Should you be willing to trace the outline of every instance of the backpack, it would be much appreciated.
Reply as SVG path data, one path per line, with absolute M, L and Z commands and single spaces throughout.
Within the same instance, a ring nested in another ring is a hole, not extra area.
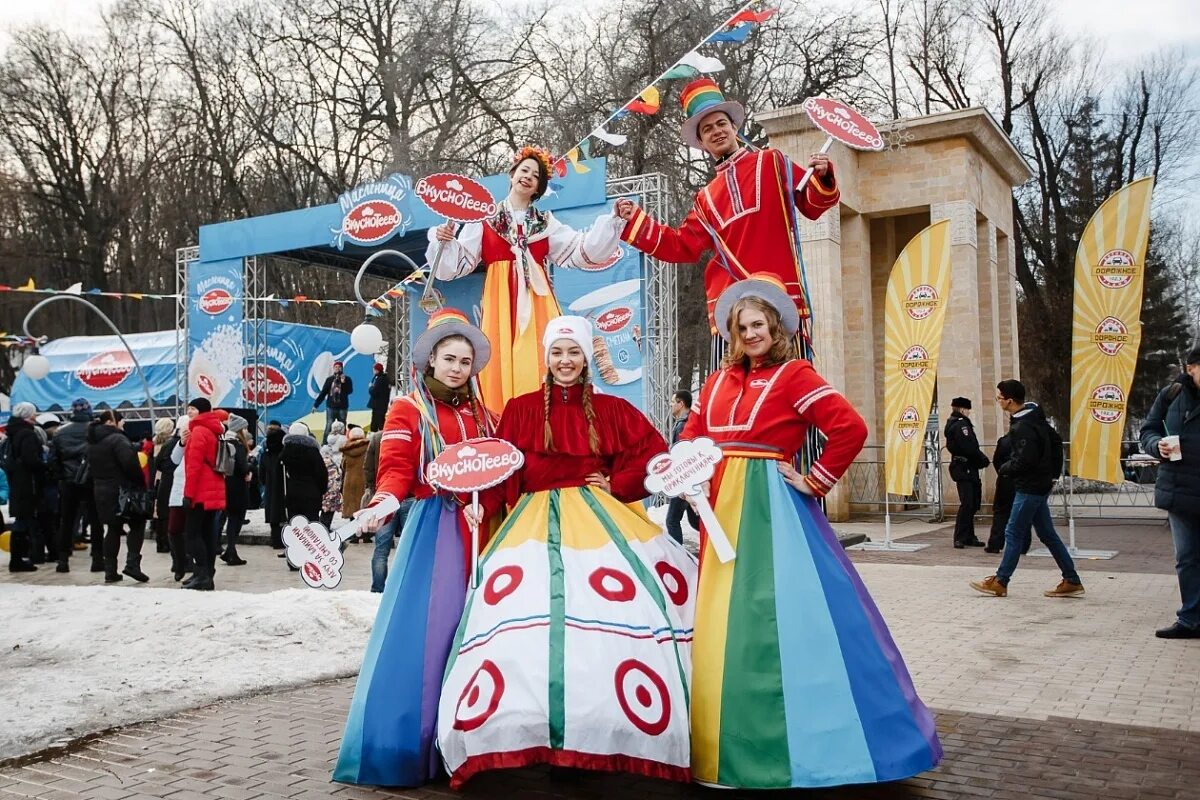
M 214 470 L 226 477 L 232 476 L 235 470 L 235 460 L 234 447 L 233 443 L 221 437 L 218 441 L 218 444 Z
M 78 486 L 83 486 L 87 484 L 91 481 L 90 465 L 85 451 L 80 457 L 79 464 L 71 478 L 71 484 Z
M 1046 426 L 1047 442 L 1047 449 L 1045 457 L 1048 463 L 1050 475 L 1055 479 L 1063 477 L 1065 459 L 1064 454 L 1064 442 L 1061 436 L 1055 428 L 1047 422 Z
M 15 465 L 12 457 L 11 440 L 11 436 L 7 436 L 2 440 L 0 440 L 0 470 L 7 472 L 11 471 Z

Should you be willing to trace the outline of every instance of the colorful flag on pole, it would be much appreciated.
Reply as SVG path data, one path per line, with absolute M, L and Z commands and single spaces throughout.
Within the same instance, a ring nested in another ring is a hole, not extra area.
M 626 109 L 632 112 L 648 115 L 652 115 L 657 113 L 660 107 L 660 95 L 659 90 L 655 87 L 651 86 L 641 93 L 638 97 L 627 104 Z
M 724 64 L 718 58 L 705 56 L 693 50 L 686 54 L 677 62 L 677 66 L 681 65 L 691 67 L 695 69 L 700 73 L 713 73 L 723 71 L 725 68 Z
M 600 127 L 591 132 L 591 136 L 614 146 L 620 146 L 625 144 L 627 140 L 627 136 L 620 134 L 611 133 L 603 127 Z
M 742 43 L 747 39 L 754 25 L 750 23 L 741 23 L 734 28 L 716 33 L 710 36 L 705 43 Z
M 580 161 L 580 152 L 579 148 L 574 148 L 568 152 L 566 156 L 575 172 L 581 174 L 590 172 L 590 168 L 584 165 Z
M 1124 481 L 1119 452 L 1127 419 L 1127 405 L 1141 338 L 1140 316 L 1144 281 L 1144 261 L 1148 242 L 1153 178 L 1146 177 L 1123 187 L 1101 205 L 1085 228 L 1079 242 L 1075 263 L 1072 339 L 1069 475 L 1116 484 Z
M 936 382 L 936 371 L 942 338 L 946 301 L 949 295 L 951 271 L 950 259 L 949 220 L 942 220 L 926 228 L 907 244 L 894 265 L 888 281 L 884 319 L 885 484 L 888 494 L 907 496 L 911 494 L 918 461 L 924 446 L 924 433 Z
M 732 17 L 729 24 L 734 25 L 746 22 L 756 24 L 760 24 L 766 21 L 779 12 L 778 8 L 769 8 L 760 12 L 756 12 L 749 9 L 744 10 Z

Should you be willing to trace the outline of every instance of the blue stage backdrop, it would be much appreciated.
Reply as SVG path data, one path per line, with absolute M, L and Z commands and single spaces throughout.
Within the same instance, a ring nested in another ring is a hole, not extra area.
M 593 376 L 597 391 L 623 397 L 644 412 L 648 409 L 647 382 L 644 377 L 645 334 L 645 258 L 641 253 L 622 243 L 620 258 L 611 266 L 599 271 L 556 269 L 552 271 L 555 294 L 564 313 L 586 317 L 593 323 L 596 360 Z M 484 273 L 482 268 L 456 281 L 440 281 L 436 284 L 445 297 L 446 305 L 466 311 L 478 325 Z M 581 230 L 593 224 L 599 215 L 607 213 L 612 205 L 602 204 L 560 210 L 554 213 L 564 223 Z M 426 328 L 428 316 L 417 305 L 423 287 L 410 287 L 410 338 L 412 342 Z
M 241 406 L 243 362 L 246 354 L 243 331 L 244 309 L 244 273 L 243 258 L 189 264 L 187 275 L 188 342 L 187 393 L 189 398 L 205 397 L 218 407 Z
M 256 391 L 262 392 L 267 418 L 281 420 L 285 425 L 309 413 L 334 360 L 341 360 L 355 387 L 350 399 L 351 410 L 366 410 L 368 385 L 372 374 L 373 358 L 353 352 L 347 331 L 271 321 L 267 323 L 267 362 L 256 371 L 248 364 L 237 366 L 239 394 L 217 405 L 227 408 L 249 407 Z M 126 351 L 115 336 L 65 338 L 48 342 L 40 351 L 50 360 L 51 373 L 44 379 L 36 382 L 19 373 L 11 395 L 14 402 L 31 401 L 41 410 L 59 411 L 69 409 L 72 400 L 82 395 L 97 407 L 144 407 L 146 395 Z M 126 336 L 146 374 L 156 406 L 171 405 L 174 393 L 176 331 L 171 330 Z
M 72 401 L 80 396 L 88 399 L 94 407 L 144 407 L 146 403 L 144 387 L 125 348 L 118 337 L 111 335 L 70 337 L 48 341 L 39 350 L 50 362 L 50 374 L 39 382 L 19 372 L 13 385 L 12 402 L 30 401 L 41 411 L 68 411 Z M 156 406 L 165 406 L 173 402 L 175 391 L 175 363 L 176 331 L 127 334 L 126 340 L 134 351 L 149 383 L 152 398 Z

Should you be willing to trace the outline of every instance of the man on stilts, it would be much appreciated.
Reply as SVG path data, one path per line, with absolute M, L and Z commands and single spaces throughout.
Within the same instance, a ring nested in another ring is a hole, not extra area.
M 716 162 L 716 177 L 697 194 L 694 205 L 679 228 L 672 228 L 650 217 L 631 200 L 618 200 L 615 213 L 627 221 L 621 239 L 658 260 L 676 263 L 695 262 L 705 250 L 713 249 L 715 254 L 705 268 L 704 279 L 710 328 L 714 333 L 713 364 L 719 364 L 724 349 L 712 317 L 717 298 L 731 284 L 756 272 L 771 272 L 783 282 L 802 320 L 802 344 L 807 344 L 810 313 L 800 250 L 797 211 L 812 220 L 838 205 L 840 197 L 831 160 L 823 152 L 810 156 L 810 174 L 777 150 L 756 148 L 738 138 L 746 115 L 742 104 L 725 98 L 713 80 L 704 77 L 685 86 L 681 101 L 686 118 L 681 132 L 688 146 L 707 152 Z M 812 357 L 807 345 L 800 350 L 801 357 Z

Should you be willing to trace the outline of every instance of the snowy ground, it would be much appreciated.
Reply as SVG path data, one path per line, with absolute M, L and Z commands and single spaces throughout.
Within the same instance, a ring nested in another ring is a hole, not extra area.
M 380 597 L 361 591 L 322 592 L 299 588 L 252 594 L 228 591 L 200 592 L 145 588 L 128 592 L 99 586 L 32 586 L 0 584 L 0 604 L 4 618 L 0 636 L 0 760 L 114 726 L 154 718 L 234 696 L 356 674 Z
M 265 547 L 243 548 L 250 565 L 232 570 L 218 564 L 218 592 L 181 592 L 166 570 L 166 556 L 155 554 L 151 539 L 143 552 L 151 583 L 142 586 L 127 580 L 113 587 L 100 584 L 100 576 L 85 571 L 86 553 L 77 553 L 69 576 L 57 576 L 48 567 L 30 575 L 0 577 L 0 761 L 112 727 L 156 718 L 231 697 L 357 674 L 379 598 L 359 589 L 369 586 L 370 545 L 348 549 L 347 577 L 336 592 L 309 590 Z M 260 511 L 253 511 L 246 533 L 267 534 Z M 697 535 L 684 518 L 682 527 L 689 550 L 696 552 Z M 647 509 L 651 520 L 663 524 L 666 505 Z

